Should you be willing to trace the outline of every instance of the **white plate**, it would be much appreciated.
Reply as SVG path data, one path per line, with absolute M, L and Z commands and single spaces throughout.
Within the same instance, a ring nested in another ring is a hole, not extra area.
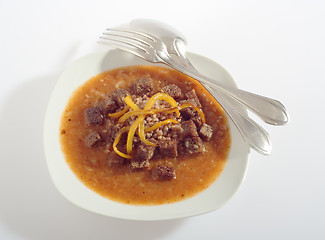
M 74 90 L 92 77 L 107 70 L 123 66 L 138 65 L 151 65 L 151 64 L 130 54 L 117 50 L 97 53 L 85 56 L 77 60 L 68 67 L 62 74 L 57 83 L 50 99 L 45 119 L 44 132 L 44 145 L 47 163 L 52 180 L 59 191 L 62 195 L 73 203 L 82 208 L 100 214 L 117 218 L 139 220 L 157 220 L 181 218 L 205 213 L 218 209 L 230 199 L 236 192 L 240 186 L 246 173 L 249 153 L 249 149 L 230 120 L 229 122 L 232 140 L 229 156 L 225 167 L 222 173 L 210 187 L 191 198 L 176 203 L 153 206 L 141 206 L 127 205 L 112 201 L 99 195 L 88 188 L 79 181 L 67 164 L 62 153 L 59 141 L 59 133 L 60 119 L 64 109 L 71 95 Z M 235 86 L 234 82 L 230 75 L 218 64 L 204 57 L 194 54 L 189 54 L 189 57 L 196 68 L 204 74 L 230 85 Z

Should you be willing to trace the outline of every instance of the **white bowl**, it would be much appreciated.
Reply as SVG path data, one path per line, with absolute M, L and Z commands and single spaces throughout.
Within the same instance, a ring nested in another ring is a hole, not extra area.
M 64 109 L 71 95 L 74 90 L 92 77 L 107 70 L 123 66 L 138 65 L 149 65 L 151 64 L 130 54 L 117 50 L 113 50 L 106 52 L 101 52 L 85 56 L 77 60 L 68 67 L 63 73 L 56 84 L 49 103 L 45 119 L 44 132 L 44 145 L 47 163 L 52 180 L 59 191 L 62 195 L 73 203 L 82 208 L 100 214 L 117 218 L 139 220 L 159 220 L 180 218 L 197 215 L 216 210 L 228 201 L 236 192 L 240 186 L 246 173 L 249 153 L 249 148 L 242 139 L 239 133 L 230 120 L 229 123 L 232 141 L 230 151 L 225 168 L 221 174 L 213 184 L 205 190 L 192 197 L 176 203 L 151 206 L 139 206 L 123 204 L 112 201 L 99 195 L 85 186 L 84 184 L 79 181 L 66 162 L 60 146 L 59 137 L 59 133 L 60 119 Z M 189 57 L 197 69 L 203 73 L 226 84 L 236 86 L 230 75 L 218 64 L 204 57 L 194 54 L 189 54 Z

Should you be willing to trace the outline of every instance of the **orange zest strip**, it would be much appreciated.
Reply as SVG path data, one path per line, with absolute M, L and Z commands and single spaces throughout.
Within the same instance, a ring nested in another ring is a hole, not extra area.
M 157 111 L 159 114 L 159 112 L 163 112 L 167 114 L 170 113 L 176 112 L 177 117 L 179 117 L 179 108 L 177 107 L 173 107 L 175 108 L 163 109 L 153 109 L 153 111 Z
M 146 139 L 144 134 L 145 132 L 144 128 L 144 124 L 143 121 L 139 124 L 138 133 L 142 142 L 147 145 L 153 146 L 157 146 L 157 145 L 151 142 Z
M 168 119 L 157 123 L 150 127 L 146 127 L 144 130 L 144 132 L 147 132 L 152 131 L 160 127 L 169 123 L 178 123 L 178 121 L 173 119 Z
M 128 105 L 127 107 L 126 107 L 122 110 L 118 112 L 114 113 L 108 114 L 109 117 L 117 118 L 125 114 L 130 108 Z
M 155 113 L 151 110 L 134 110 L 136 111 L 131 111 L 123 115 L 118 121 L 120 123 L 122 123 L 132 116 L 136 115 L 138 116 L 150 114 L 154 114 Z
M 131 154 L 132 150 L 132 146 L 135 132 L 142 120 L 143 121 L 145 117 L 145 116 L 141 115 L 143 116 L 139 116 L 137 120 L 134 122 L 133 123 L 130 127 L 128 134 L 127 141 L 127 154 Z
M 190 103 L 186 103 L 181 105 L 177 108 L 181 109 L 189 107 L 194 108 L 198 113 L 203 123 L 207 122 L 206 121 L 205 116 L 202 110 L 202 109 L 199 108 Z
M 132 116 L 137 115 L 141 115 L 154 114 L 162 112 L 166 113 L 170 113 L 179 111 L 180 110 L 176 107 L 174 108 L 169 108 L 157 109 L 143 110 L 139 110 L 131 111 L 125 114 L 119 119 L 119 123 L 122 123 Z
M 121 152 L 117 149 L 117 145 L 121 138 L 122 134 L 130 129 L 129 125 L 128 127 L 124 127 L 121 129 L 120 130 L 117 134 L 115 139 L 113 143 L 113 150 L 120 156 L 124 158 L 128 158 L 128 159 L 132 158 L 132 156 Z
M 146 110 L 151 109 L 157 100 L 163 100 L 167 102 L 173 107 L 177 107 L 177 102 L 170 96 L 164 93 L 157 93 L 151 97 L 146 104 L 144 108 L 144 110 Z M 177 108 L 176 112 L 177 116 L 180 116 L 179 110 Z
M 124 98 L 124 100 L 128 106 L 132 108 L 133 110 L 137 110 L 141 109 L 132 101 L 132 98 L 129 94 L 128 96 Z

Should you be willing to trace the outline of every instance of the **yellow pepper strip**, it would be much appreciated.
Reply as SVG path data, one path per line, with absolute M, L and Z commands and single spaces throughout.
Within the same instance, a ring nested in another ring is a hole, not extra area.
M 132 101 L 132 98 L 129 94 L 128 96 L 124 98 L 124 100 L 128 106 L 132 108 L 133 110 L 137 110 L 141 109 Z
M 199 108 L 190 103 L 186 103 L 181 105 L 177 108 L 181 109 L 189 107 L 194 108 L 198 113 L 203 123 L 207 122 L 206 121 L 205 116 L 202 110 L 202 109 Z
M 127 107 L 126 107 L 122 110 L 118 112 L 114 113 L 108 114 L 109 117 L 117 118 L 125 114 L 130 108 L 128 105 Z
M 141 140 L 144 144 L 153 146 L 157 146 L 157 145 L 147 140 L 146 139 L 144 133 L 145 132 L 144 127 L 144 123 L 143 121 L 139 124 L 138 133 L 139 135 Z
M 140 110 L 140 109 L 132 100 L 131 96 L 129 94 L 124 100 L 128 106 L 132 108 L 134 111 L 129 112 L 125 114 L 119 119 L 119 123 L 122 123 L 130 117 L 136 115 L 141 115 L 154 114 L 160 112 L 164 112 L 168 113 L 175 112 L 179 118 L 180 115 L 179 110 L 177 107 L 177 103 L 173 98 L 166 94 L 162 93 L 158 93 L 156 94 L 150 98 L 145 106 L 144 110 Z M 164 100 L 170 104 L 170 105 L 175 108 L 169 109 L 151 109 L 157 100 Z
M 157 109 L 143 110 L 139 110 L 131 111 L 125 114 L 119 119 L 119 123 L 123 123 L 125 121 L 130 117 L 136 115 L 141 115 L 154 114 L 162 112 L 166 113 L 170 113 L 179 111 L 179 109 L 177 108 L 165 108 L 161 109 Z
M 128 127 L 124 127 L 121 129 L 120 130 L 117 134 L 115 139 L 113 143 L 113 148 L 115 152 L 119 155 L 124 158 L 130 158 L 128 159 L 132 158 L 132 156 L 121 152 L 117 149 L 117 145 L 121 138 L 122 134 L 130 129 L 129 125 Z
M 154 113 L 162 112 L 166 112 L 170 113 L 175 111 L 179 118 L 180 114 L 178 107 L 177 109 L 177 102 L 170 96 L 166 94 L 162 93 L 157 93 L 149 99 L 147 103 L 144 108 L 144 112 L 145 111 L 149 109 Z M 157 100 L 163 100 L 169 103 L 174 108 L 170 109 L 151 109 Z M 145 139 L 144 130 L 144 125 L 143 121 L 141 121 L 138 132 L 140 137 L 141 141 L 148 145 L 154 146 L 158 146 L 157 145 Z M 178 123 L 178 121 L 170 119 L 168 119 L 160 123 L 158 123 L 151 127 L 151 128 L 157 125 L 154 129 L 158 128 L 161 126 L 170 122 L 174 122 Z M 140 116 L 144 119 L 145 116 Z
M 177 102 L 170 96 L 166 94 L 162 93 L 157 93 L 151 97 L 146 104 L 144 108 L 144 110 L 146 110 L 151 109 L 157 100 L 163 100 L 167 102 L 173 107 L 177 107 Z M 177 116 L 180 116 L 179 110 L 178 109 L 176 110 Z
M 136 111 L 131 111 L 123 115 L 118 121 L 120 123 L 122 123 L 132 116 L 137 115 L 139 116 L 140 115 L 154 114 L 155 113 L 151 110 L 134 110 Z
M 152 131 L 162 126 L 163 125 L 165 125 L 169 123 L 178 123 L 178 121 L 173 119 L 168 119 L 157 123 L 150 127 L 147 127 L 143 130 L 146 132 Z
M 143 121 L 145 116 L 144 116 L 142 121 L 139 123 L 138 128 L 138 135 L 139 135 L 141 140 L 144 144 L 153 146 L 157 146 L 157 145 L 147 140 L 146 139 L 144 133 L 144 123 Z M 139 107 L 133 102 L 131 96 L 128 96 L 124 99 L 128 106 L 129 106 L 134 110 L 133 113 L 142 112 L 139 114 L 142 114 L 143 111 L 145 111 L 147 110 L 143 110 L 141 111 Z M 148 112 L 144 114 L 154 114 L 150 111 L 147 111 Z M 124 122 L 123 119 L 118 119 Z M 129 118 L 128 117 L 127 115 L 125 119 Z M 134 115 L 135 114 L 131 114 L 130 116 Z M 136 115 L 138 115 L 137 113 Z
M 125 97 L 124 101 L 125 101 L 127 105 L 131 107 L 134 111 L 129 114 L 126 114 L 119 119 L 119 122 L 123 122 L 131 116 L 134 115 L 138 115 L 138 119 L 131 125 L 128 135 L 127 142 L 127 152 L 129 155 L 132 151 L 132 146 L 135 132 L 137 128 L 139 128 L 138 133 L 142 141 L 147 144 L 150 143 L 150 146 L 152 143 L 146 140 L 144 135 L 144 131 L 141 131 L 141 127 L 144 128 L 143 124 L 143 120 L 144 120 L 146 114 L 148 114 L 149 113 L 144 113 L 143 110 L 138 110 L 140 109 L 132 100 L 131 96 L 130 95 L 126 97 Z
M 130 154 L 131 154 L 132 150 L 132 146 L 135 132 L 141 122 L 144 120 L 145 116 L 144 115 L 140 115 L 142 116 L 139 116 L 137 120 L 131 125 L 128 133 L 127 142 L 127 153 Z
M 153 111 L 162 112 L 166 113 L 166 114 L 175 112 L 177 113 L 177 117 L 179 117 L 179 108 L 175 107 L 176 108 L 172 108 L 166 109 L 167 108 L 163 109 L 153 109 Z
M 169 111 L 171 109 L 161 109 L 154 111 L 150 110 L 138 110 L 140 109 L 132 100 L 131 96 L 129 94 L 124 100 L 128 106 L 132 108 L 134 111 L 124 115 L 124 116 L 119 119 L 119 122 L 123 122 L 130 117 L 134 115 L 142 115 L 153 114 L 158 112 Z M 144 144 L 153 146 L 157 146 L 157 145 L 147 140 L 146 140 L 144 132 L 144 124 L 143 122 L 145 116 L 141 116 L 143 119 L 139 124 L 138 129 L 138 134 L 141 140 Z M 174 104 L 174 101 L 172 98 L 165 94 L 162 96 L 158 95 L 155 97 L 159 98 L 163 97 L 165 99 L 173 106 L 177 105 L 176 100 Z M 130 142 L 128 146 L 127 144 L 128 153 L 132 151 L 132 145 Z M 134 135 L 129 135 L 128 136 L 128 142 L 132 140 L 133 143 L 133 139 Z M 148 109 L 152 107 L 155 102 L 156 101 L 154 101 L 151 107 L 149 105 Z M 177 111 L 179 110 L 175 108 L 173 111 Z M 130 140 L 129 137 L 129 136 L 130 136 Z

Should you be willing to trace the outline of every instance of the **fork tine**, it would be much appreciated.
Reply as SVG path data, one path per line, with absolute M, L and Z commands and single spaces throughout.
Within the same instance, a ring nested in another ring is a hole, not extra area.
M 123 50 L 131 53 L 141 58 L 146 59 L 146 56 L 148 53 L 145 49 L 140 46 L 137 45 L 120 39 L 117 39 L 113 37 L 106 37 L 108 36 L 102 37 L 102 36 L 99 38 L 105 40 L 103 41 L 99 41 L 99 43 L 107 45 Z
M 106 35 L 104 36 L 99 37 L 104 40 L 119 42 L 135 48 L 140 49 L 144 52 L 147 53 L 149 53 L 145 47 L 127 38 L 123 36 L 115 35 L 104 34 Z
M 152 36 L 143 32 L 141 32 L 134 30 L 129 29 L 113 28 L 110 28 L 106 29 L 106 31 L 121 34 L 119 33 L 130 34 L 135 35 L 133 36 L 138 38 L 136 39 L 143 39 L 143 37 L 152 41 L 156 42 L 156 39 Z
M 119 33 L 111 32 L 104 32 L 103 35 L 108 36 L 110 36 L 120 38 L 122 39 L 123 38 L 139 43 L 140 43 L 148 47 L 151 47 L 151 45 L 146 41 L 140 38 L 136 37 L 135 38 L 132 34 L 124 32 Z

